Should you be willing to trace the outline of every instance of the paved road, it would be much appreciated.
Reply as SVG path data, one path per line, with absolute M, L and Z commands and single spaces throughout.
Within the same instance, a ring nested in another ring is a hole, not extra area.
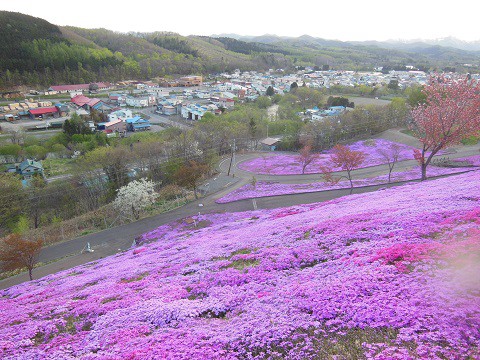
M 220 174 L 200 188 L 210 195 L 169 212 L 147 218 L 128 224 L 81 237 L 50 246 L 42 251 L 39 261 L 47 263 L 59 259 L 63 260 L 50 263 L 35 270 L 33 275 L 40 277 L 100 258 L 105 257 L 130 248 L 135 237 L 170 222 L 200 213 L 225 212 L 235 212 L 259 209 L 268 209 L 326 201 L 343 196 L 348 195 L 350 189 L 344 189 L 310 193 L 287 195 L 259 198 L 254 201 L 247 199 L 225 204 L 216 204 L 215 200 L 250 181 L 253 174 L 239 169 L 236 165 L 241 162 L 259 155 L 257 154 L 248 154 L 244 155 L 237 155 L 234 170 L 229 177 L 227 174 L 230 158 L 225 158 L 219 165 Z M 269 175 L 255 175 L 258 180 L 273 180 L 284 183 L 295 183 L 317 181 L 321 178 L 319 174 L 306 175 L 275 176 Z M 355 171 L 357 177 L 371 177 L 386 173 L 387 165 L 381 165 Z M 479 145 L 468 147 L 454 148 L 450 158 L 458 158 L 479 153 Z M 0 281 L 0 290 L 28 280 L 26 273 Z M 381 188 L 399 185 L 403 183 L 395 183 L 396 184 L 370 186 L 354 189 L 354 193 L 359 193 L 375 191 Z M 402 170 L 416 164 L 413 160 L 397 163 L 397 170 Z M 95 251 L 93 253 L 81 254 L 81 251 L 88 242 Z
M 191 129 L 191 126 L 185 124 L 185 123 L 178 121 L 176 121 L 172 118 L 170 118 L 166 116 L 155 113 L 153 110 L 150 109 L 143 112 L 147 115 L 150 116 L 150 122 L 155 123 L 159 123 L 163 125 L 161 126 L 173 127 L 177 127 L 183 130 L 186 130 Z

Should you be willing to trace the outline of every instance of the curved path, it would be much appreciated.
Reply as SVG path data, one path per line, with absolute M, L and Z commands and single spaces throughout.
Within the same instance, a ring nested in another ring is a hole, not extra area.
M 124 225 L 49 246 L 42 250 L 39 261 L 48 264 L 34 269 L 34 276 L 37 278 L 105 257 L 130 248 L 135 237 L 170 222 L 200 213 L 205 214 L 216 212 L 235 212 L 275 208 L 326 201 L 350 194 L 348 189 L 341 189 L 318 192 L 276 196 L 241 200 L 219 205 L 215 201 L 233 190 L 250 182 L 253 175 L 259 180 L 269 180 L 284 183 L 296 183 L 320 181 L 320 174 L 290 175 L 258 175 L 239 169 L 237 163 L 259 156 L 258 152 L 242 155 L 237 155 L 231 176 L 227 176 L 230 158 L 223 159 L 219 166 L 220 174 L 203 186 L 203 190 L 213 193 L 174 210 Z M 356 177 L 372 177 L 384 174 L 388 171 L 387 165 L 380 165 L 354 171 Z M 452 159 L 479 154 L 479 145 L 474 146 L 454 148 L 449 156 Z M 27 274 L 23 273 L 0 281 L 0 289 L 9 287 L 28 280 Z M 374 191 L 383 188 L 400 185 L 405 182 L 391 184 L 370 186 L 354 189 L 353 193 L 360 193 Z M 397 163 L 395 170 L 403 170 L 416 164 L 415 160 L 410 160 Z M 82 250 L 89 242 L 94 252 L 81 254 Z

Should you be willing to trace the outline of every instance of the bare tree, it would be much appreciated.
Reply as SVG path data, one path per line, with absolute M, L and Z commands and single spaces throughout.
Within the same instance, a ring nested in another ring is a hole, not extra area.
M 174 177 L 178 185 L 188 188 L 194 191 L 195 198 L 198 199 L 197 190 L 199 183 L 202 178 L 209 170 L 209 166 L 192 160 L 190 160 L 176 171 Z
M 341 178 L 346 178 L 350 183 L 350 194 L 352 194 L 353 190 L 352 171 L 360 167 L 364 160 L 365 160 L 366 154 L 360 151 L 354 151 L 343 145 L 337 145 L 332 149 L 332 153 L 330 157 L 330 165 L 320 166 L 320 169 L 326 182 L 335 184 L 339 182 Z M 334 175 L 334 168 L 339 168 L 343 171 L 345 171 L 347 175 Z
M 308 145 L 303 146 L 300 151 L 298 157 L 297 157 L 302 167 L 302 174 L 304 174 L 307 166 L 313 162 L 317 157 L 317 154 L 313 153 L 312 151 L 312 147 L 310 144 L 306 144 Z
M 397 144 L 391 144 L 388 148 L 382 149 L 378 151 L 387 164 L 389 168 L 388 179 L 388 183 L 392 182 L 391 181 L 391 174 L 393 170 L 395 165 L 398 161 L 401 151 L 401 147 Z
M 24 143 L 25 137 L 25 132 L 21 130 L 11 130 L 7 132 L 10 136 L 10 141 L 14 144 L 20 145 Z

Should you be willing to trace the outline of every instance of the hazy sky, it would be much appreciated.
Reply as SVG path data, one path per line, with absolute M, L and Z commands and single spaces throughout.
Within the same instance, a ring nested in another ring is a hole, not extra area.
M 469 41 L 480 39 L 480 35 L 477 31 L 476 19 L 480 9 L 480 2 L 475 0 L 438 1 L 422 0 L 406 0 L 400 1 L 378 0 L 346 0 L 338 1 L 310 0 L 243 0 L 239 1 L 215 0 L 155 0 L 151 1 L 143 0 L 83 0 L 79 1 L 57 0 L 0 0 L 0 9 L 19 12 L 43 18 L 57 25 L 69 25 L 88 28 L 96 28 L 101 27 L 122 32 L 133 31 L 147 32 L 156 31 L 171 31 L 186 35 L 207 35 L 225 33 L 237 33 L 243 35 L 252 35 L 275 34 L 285 36 L 298 36 L 306 34 L 327 39 L 351 40 L 430 39 L 452 36 Z

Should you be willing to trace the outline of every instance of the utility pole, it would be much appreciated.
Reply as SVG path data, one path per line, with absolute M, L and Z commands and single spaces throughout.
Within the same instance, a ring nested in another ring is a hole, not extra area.
M 227 175 L 228 177 L 230 174 L 231 168 L 235 158 L 236 143 L 235 139 L 233 139 L 233 143 L 231 159 L 229 166 L 228 172 Z

